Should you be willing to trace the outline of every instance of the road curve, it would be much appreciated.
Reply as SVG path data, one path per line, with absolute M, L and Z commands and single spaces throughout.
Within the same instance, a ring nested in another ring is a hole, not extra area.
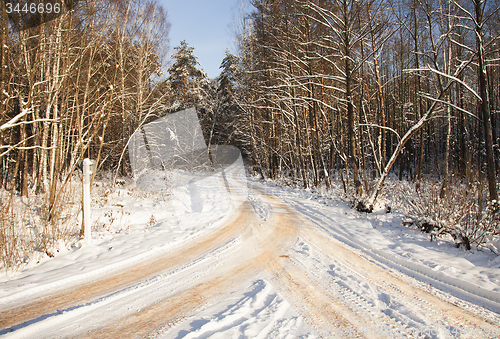
M 193 314 L 208 304 L 214 304 L 245 286 L 258 277 L 262 277 L 278 287 L 279 291 L 295 308 L 311 329 L 329 328 L 341 331 L 328 333 L 326 337 L 347 337 L 386 338 L 386 334 L 366 330 L 387 326 L 399 329 L 395 337 L 412 337 L 402 330 L 436 323 L 442 328 L 458 328 L 465 325 L 481 330 L 495 325 L 492 321 L 457 306 L 420 288 L 409 278 L 398 272 L 392 272 L 385 266 L 333 239 L 289 208 L 284 202 L 261 191 L 252 190 L 252 194 L 259 196 L 270 208 L 268 217 L 263 220 L 248 201 L 241 204 L 224 225 L 170 253 L 94 282 L 82 284 L 78 287 L 41 296 L 23 305 L 0 311 L 0 329 L 13 328 L 5 337 L 28 337 L 36 331 L 38 338 L 51 337 L 58 332 L 60 337 L 99 338 L 129 338 L 146 337 L 159 328 L 164 328 Z M 489 333 L 475 331 L 473 335 L 463 334 L 464 338 L 489 338 Z M 141 300 L 151 300 L 151 295 L 157 296 L 153 304 L 141 303 Z M 444 333 L 434 337 L 447 337 Z

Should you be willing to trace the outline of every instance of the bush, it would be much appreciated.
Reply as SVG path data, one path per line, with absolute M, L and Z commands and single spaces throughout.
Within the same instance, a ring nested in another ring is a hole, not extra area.
M 471 185 L 461 184 L 449 187 L 447 195 L 442 200 L 439 196 L 440 188 L 438 184 L 431 184 L 427 183 L 417 191 L 406 188 L 402 195 L 404 208 L 407 219 L 404 220 L 403 224 L 416 226 L 422 231 L 430 234 L 431 241 L 437 237 L 448 234 L 453 238 L 457 247 L 462 247 L 469 250 L 474 246 L 479 247 L 484 245 L 488 237 L 498 235 L 500 230 L 499 207 L 497 202 L 489 203 L 486 199 L 486 188 L 482 183 L 469 184 Z
M 29 192 L 29 198 L 22 197 L 14 191 L 7 191 L 0 188 L 0 270 L 15 270 L 32 259 L 46 255 L 52 257 L 61 242 L 68 243 L 78 237 L 79 225 L 77 221 L 78 212 L 81 208 L 79 191 L 81 185 L 69 183 L 62 195 L 59 207 L 53 213 L 50 219 L 48 215 L 48 194 L 35 194 L 34 189 Z

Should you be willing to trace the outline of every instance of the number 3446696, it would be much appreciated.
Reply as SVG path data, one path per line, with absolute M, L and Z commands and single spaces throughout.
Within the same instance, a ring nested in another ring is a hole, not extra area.
M 5 8 L 7 15 L 12 13 L 17 14 L 29 14 L 27 13 L 36 14 L 41 14 L 45 13 L 50 14 L 55 13 L 57 14 L 61 12 L 61 4 L 56 2 L 54 3 L 46 2 L 48 3 L 38 2 L 39 3 L 31 2 L 26 2 L 22 4 L 18 3 L 6 2 L 5 4 Z

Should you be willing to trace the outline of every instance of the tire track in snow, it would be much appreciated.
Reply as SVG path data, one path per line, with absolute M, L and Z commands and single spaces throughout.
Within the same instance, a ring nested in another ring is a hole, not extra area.
M 403 278 L 390 273 L 387 266 L 368 258 L 334 239 L 292 211 L 283 201 L 262 193 L 261 199 L 272 208 L 265 214 L 266 219 L 263 223 L 250 203 L 243 204 L 227 225 L 160 258 L 91 284 L 84 284 L 75 290 L 65 291 L 60 297 L 56 294 L 39 298 L 25 307 L 25 312 L 19 309 L 3 310 L 0 314 L 0 324 L 6 321 L 27 326 L 43 320 L 47 315 L 58 317 L 58 310 L 96 301 L 96 308 L 102 295 L 118 293 L 128 288 L 134 288 L 141 284 L 148 288 L 147 278 L 158 276 L 158 284 L 169 284 L 168 276 L 157 273 L 178 269 L 181 275 L 188 274 L 187 267 L 193 267 L 192 263 L 197 262 L 207 269 L 207 273 L 199 274 L 195 282 L 161 298 L 133 313 L 114 318 L 109 322 L 97 323 L 89 333 L 84 329 L 71 337 L 122 338 L 147 336 L 166 324 L 177 322 L 191 315 L 205 305 L 216 303 L 227 295 L 236 291 L 263 273 L 268 279 L 295 308 L 311 329 L 340 329 L 339 335 L 327 337 L 341 337 L 343 328 L 348 331 L 363 326 L 377 326 L 377 321 L 395 327 L 403 326 L 409 312 L 438 319 L 444 324 L 455 326 L 466 324 L 478 326 L 491 324 L 480 317 L 468 312 L 410 284 Z M 242 237 L 238 252 L 230 251 L 223 255 L 233 256 L 226 266 L 203 266 L 203 258 L 209 259 L 213 253 L 236 237 Z M 318 256 L 292 250 L 298 238 L 314 249 Z M 376 335 L 355 331 L 349 337 L 363 337 L 376 338 Z M 323 263 L 333 263 L 343 268 L 336 273 L 335 268 Z M 408 307 L 401 312 L 396 308 L 390 308 L 391 304 Z M 132 296 L 139 297 L 132 291 L 128 290 Z
M 90 338 L 143 337 L 150 334 L 166 323 L 174 323 L 179 319 L 186 317 L 194 312 L 201 306 L 215 301 L 239 289 L 244 284 L 261 272 L 272 263 L 280 259 L 279 255 L 288 249 L 296 239 L 298 232 L 297 225 L 292 217 L 293 213 L 282 203 L 276 204 L 271 217 L 265 224 L 260 224 L 253 209 L 246 204 L 246 209 L 251 226 L 249 232 L 245 232 L 245 239 L 240 250 L 241 256 L 233 261 L 234 265 L 229 265 L 219 272 L 214 272 L 215 277 L 163 300 L 154 305 L 131 316 L 117 321 L 110 325 L 94 331 L 81 337 Z
M 345 307 L 338 296 L 330 293 L 308 278 L 307 275 L 286 263 L 275 261 L 268 265 L 267 269 L 271 277 L 270 282 L 277 285 L 280 289 L 283 296 L 293 304 L 298 312 L 313 331 L 323 331 L 326 329 L 345 329 L 354 328 L 360 325 L 359 318 L 349 309 Z M 351 337 L 354 338 L 365 338 L 359 334 Z
M 378 292 L 379 300 L 387 305 L 386 309 L 376 304 L 375 311 L 378 307 L 379 312 L 390 318 L 390 322 L 396 325 L 403 330 L 415 328 L 415 330 L 427 330 L 437 323 L 439 329 L 459 329 L 465 327 L 474 328 L 475 332 L 469 336 L 465 335 L 464 338 L 489 338 L 488 329 L 498 326 L 495 322 L 486 320 L 479 316 L 450 303 L 428 292 L 416 287 L 409 283 L 409 276 L 404 280 L 390 273 L 388 267 L 382 267 L 380 263 L 373 263 L 362 255 L 357 254 L 356 250 L 347 248 L 347 246 L 330 237 L 318 228 L 302 228 L 301 235 L 310 246 L 314 246 L 317 252 L 329 257 L 330 259 L 324 258 L 318 261 L 334 262 L 342 266 L 343 270 L 342 274 L 338 277 L 337 284 L 344 292 L 346 304 L 362 303 L 365 298 L 353 289 L 347 281 L 349 276 L 356 275 Z M 438 332 L 435 337 L 442 337 Z
M 356 318 L 347 319 L 346 314 L 350 313 L 330 295 L 325 294 L 323 290 L 314 285 L 301 273 L 288 265 L 288 259 L 282 254 L 290 248 L 297 238 L 299 230 L 295 215 L 281 201 L 267 196 L 265 199 L 272 204 L 273 209 L 268 221 L 263 224 L 259 223 L 252 225 L 246 233 L 242 246 L 241 252 L 245 253 L 245 260 L 236 260 L 241 265 L 234 267 L 228 267 L 219 275 L 212 274 L 211 279 L 163 300 L 154 305 L 135 314 L 83 336 L 85 338 L 143 337 L 149 335 L 167 323 L 175 323 L 195 312 L 203 305 L 215 303 L 225 296 L 239 289 L 245 283 L 263 272 L 268 272 L 281 289 L 287 289 L 290 293 L 283 292 L 290 297 L 301 315 L 310 326 L 317 327 L 328 324 L 336 324 L 343 328 L 354 328 L 352 321 Z
M 244 206 L 230 218 L 225 226 L 208 233 L 201 239 L 197 239 L 171 251 L 154 260 L 146 262 L 108 277 L 65 290 L 44 296 L 36 297 L 30 302 L 23 305 L 4 309 L 0 313 L 0 325 L 3 329 L 43 320 L 48 315 L 54 315 L 62 310 L 89 303 L 94 300 L 134 285 L 138 282 L 146 280 L 163 271 L 177 266 L 201 256 L 209 252 L 239 235 L 248 218 L 247 211 L 252 207 Z
M 360 318 L 359 314 L 354 312 L 342 302 L 338 295 L 332 293 L 319 282 L 312 279 L 308 276 L 307 268 L 294 265 L 290 259 L 290 255 L 283 255 L 270 261 L 266 267 L 266 272 L 269 277 L 270 282 L 278 285 L 281 292 L 286 299 L 293 304 L 306 323 L 313 329 L 325 330 L 332 329 L 339 329 L 339 333 L 344 329 L 349 330 L 366 324 L 375 325 L 371 320 L 365 317 Z M 272 206 L 271 221 L 273 221 L 274 214 L 284 208 L 285 206 L 283 201 L 268 195 L 259 189 L 253 188 L 259 191 L 264 201 Z M 286 207 L 286 213 L 290 215 L 299 231 L 297 239 L 304 231 L 304 220 L 294 212 L 290 208 Z M 350 338 L 364 338 L 365 336 L 361 333 L 351 333 Z M 288 251 L 292 248 L 294 244 L 289 244 Z M 374 335 L 370 338 L 376 338 L 379 336 Z
M 409 310 L 405 309 L 406 312 L 400 313 L 395 305 L 400 307 L 404 305 L 395 294 L 391 293 L 377 285 L 369 279 L 367 279 L 357 271 L 347 266 L 338 258 L 329 258 L 317 253 L 311 253 L 311 257 L 299 256 L 294 258 L 294 264 L 299 266 L 304 264 L 307 260 L 309 267 L 313 266 L 316 269 L 308 274 L 309 278 L 316 281 L 332 293 L 338 296 L 342 303 L 362 318 L 367 319 L 371 322 L 358 325 L 361 329 L 364 327 L 368 329 L 362 332 L 371 333 L 391 333 L 391 337 L 399 338 L 406 336 L 397 333 L 402 331 L 421 330 L 430 325 L 425 323 L 420 324 L 417 319 L 412 319 L 407 316 Z M 326 262 L 332 263 L 326 267 L 324 264 Z M 356 266 L 356 263 L 350 262 L 349 264 Z
M 361 239 L 352 239 L 352 237 L 344 232 L 339 230 L 332 231 L 325 226 L 329 223 L 334 223 L 341 224 L 338 220 L 322 213 L 319 209 L 315 210 L 305 205 L 298 203 L 292 199 L 287 199 L 286 202 L 298 213 L 324 231 L 328 233 L 328 237 L 332 237 L 354 249 L 360 250 L 370 260 L 396 269 L 406 276 L 410 276 L 425 283 L 430 282 L 441 290 L 445 289 L 454 295 L 455 302 L 468 305 L 462 301 L 468 300 L 475 304 L 482 305 L 489 310 L 496 313 L 500 313 L 500 293 L 487 290 L 477 286 L 469 282 L 447 276 L 439 272 L 435 272 L 425 267 L 413 262 L 402 259 L 396 256 L 392 256 L 380 250 L 373 248 Z M 480 307 L 476 310 L 487 315 L 483 308 Z M 449 293 L 446 297 L 450 298 Z

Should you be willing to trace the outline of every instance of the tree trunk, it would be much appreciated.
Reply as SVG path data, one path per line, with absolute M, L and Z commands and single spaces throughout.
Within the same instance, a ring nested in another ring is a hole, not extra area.
M 479 0 L 473 0 L 475 6 L 476 24 L 477 24 L 475 28 L 477 49 L 476 51 L 478 60 L 478 76 L 479 94 L 481 98 L 479 109 L 481 114 L 486 152 L 487 176 L 490 201 L 498 201 L 498 194 L 496 184 L 496 175 L 494 160 L 492 135 L 491 118 L 488 95 L 487 76 L 487 71 L 484 58 L 484 53 L 483 14 L 484 7 L 482 7 L 483 1 Z
M 348 125 L 349 147 L 349 164 L 353 171 L 353 177 L 356 195 L 360 197 L 363 193 L 362 184 L 359 179 L 359 175 L 357 151 L 357 130 L 355 125 L 354 116 L 354 107 L 352 101 L 352 94 L 351 90 L 352 74 L 351 75 L 348 48 L 345 59 L 346 87 L 346 96 L 347 105 Z

